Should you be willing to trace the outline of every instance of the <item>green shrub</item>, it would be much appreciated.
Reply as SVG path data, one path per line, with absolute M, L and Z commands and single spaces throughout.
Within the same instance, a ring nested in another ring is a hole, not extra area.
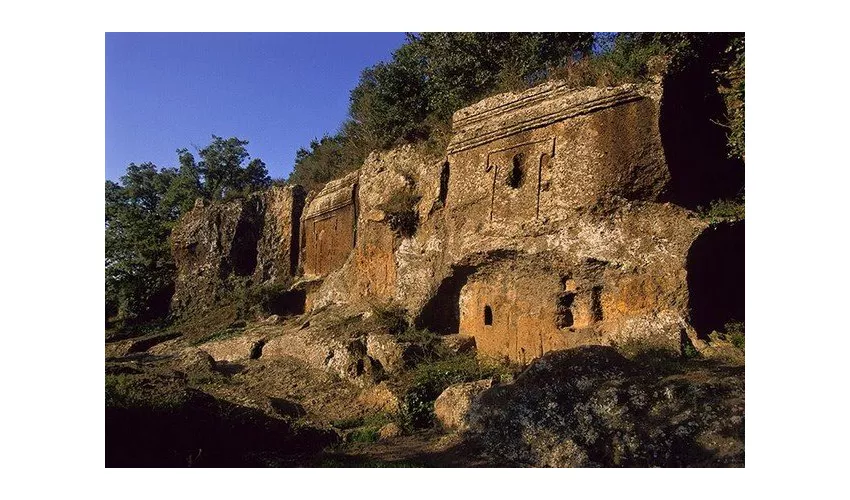
M 419 218 L 416 207 L 422 197 L 414 193 L 409 189 L 405 189 L 394 192 L 388 200 L 377 207 L 386 213 L 386 220 L 391 229 L 398 235 L 402 237 L 410 237 L 414 235 L 418 226 Z
M 645 43 L 639 43 L 627 37 L 618 37 L 601 53 L 576 60 L 572 60 L 561 66 L 555 68 L 550 72 L 551 78 L 566 81 L 569 86 L 577 88 L 592 86 L 614 86 L 626 83 L 636 83 L 645 81 L 653 71 L 655 62 L 662 62 L 661 57 L 665 52 L 663 47 L 658 43 L 653 42 Z
M 441 393 L 448 387 L 454 384 L 479 380 L 496 376 L 503 376 L 506 372 L 512 370 L 509 366 L 487 361 L 479 361 L 474 354 L 462 354 L 419 364 L 410 372 L 400 414 L 400 424 L 405 429 L 426 428 L 432 426 L 434 422 L 434 402 Z
M 744 36 L 731 40 L 725 52 L 733 60 L 727 68 L 716 70 L 716 74 L 721 80 L 722 84 L 720 90 L 726 104 L 726 123 L 722 124 L 727 130 L 728 156 L 732 158 L 745 159 L 745 66 Z
M 375 320 L 379 325 L 387 330 L 391 334 L 395 335 L 405 331 L 408 327 L 407 315 L 405 309 L 395 305 L 373 304 L 372 309 Z
M 144 375 L 124 374 L 107 374 L 105 378 L 105 399 L 107 408 L 121 408 L 125 409 L 144 408 L 165 411 L 177 410 L 186 402 L 187 396 L 178 383 L 169 379 L 155 380 Z
M 687 359 L 696 359 L 702 356 L 700 353 L 688 339 L 684 339 L 682 345 L 682 355 Z
M 369 443 L 377 441 L 379 438 L 381 428 L 393 420 L 389 415 L 382 413 L 377 413 L 364 416 L 344 419 L 333 422 L 332 425 L 337 428 L 343 430 L 353 430 L 348 435 L 347 440 L 350 442 Z
M 726 324 L 724 328 L 727 336 L 732 344 L 736 347 L 744 351 L 745 349 L 744 322 L 732 321 Z
M 356 429 L 350 434 L 348 438 L 350 442 L 369 443 L 376 442 L 379 438 L 379 432 L 380 428 L 368 427 L 365 427 Z
M 735 199 L 715 200 L 711 202 L 708 208 L 702 207 L 698 207 L 699 216 L 711 223 L 715 223 L 727 221 L 745 220 L 745 205 L 743 196 Z

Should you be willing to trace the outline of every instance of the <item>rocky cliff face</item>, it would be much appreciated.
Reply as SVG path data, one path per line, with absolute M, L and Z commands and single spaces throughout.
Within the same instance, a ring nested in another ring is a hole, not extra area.
M 234 292 L 249 286 L 272 282 L 286 282 L 294 276 L 298 261 L 297 244 L 299 232 L 297 221 L 303 208 L 304 194 L 300 187 L 273 187 L 263 193 L 222 203 L 206 204 L 199 200 L 191 211 L 182 218 L 172 232 L 171 239 L 172 252 L 177 266 L 177 276 L 171 310 L 177 317 L 200 313 L 232 298 Z
M 572 90 L 557 81 L 520 93 L 500 94 L 455 113 L 452 136 L 445 158 L 430 158 L 411 146 L 370 154 L 361 169 L 308 196 L 302 217 L 294 189 L 277 189 L 244 201 L 195 209 L 182 220 L 173 237 L 179 272 L 174 308 L 208 307 L 230 289 L 232 280 L 260 283 L 296 275 L 298 255 L 310 309 L 339 307 L 366 311 L 377 304 L 401 306 L 415 325 L 442 333 L 464 333 L 475 337 L 479 353 L 526 363 L 552 350 L 590 344 L 644 344 L 678 352 L 685 337 L 699 343 L 691 316 L 695 306 L 716 323 L 733 311 L 718 312 L 711 298 L 742 286 L 742 276 L 711 282 L 712 251 L 705 248 L 738 248 L 725 257 L 730 267 L 743 262 L 743 228 L 707 238 L 714 229 L 676 200 L 681 194 L 681 147 L 671 165 L 666 127 L 672 107 L 665 107 L 665 88 L 659 83 Z

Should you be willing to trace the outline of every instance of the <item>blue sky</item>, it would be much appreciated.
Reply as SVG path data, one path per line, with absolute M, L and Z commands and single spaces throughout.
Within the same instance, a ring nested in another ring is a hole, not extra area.
M 253 157 L 264 159 L 273 178 L 285 178 L 291 170 L 297 149 L 308 145 L 312 138 L 335 132 L 347 115 L 350 91 L 356 84 L 362 70 L 380 61 L 390 60 L 393 51 L 405 41 L 404 33 L 288 33 L 234 34 L 107 33 L 106 38 L 106 179 L 118 180 L 129 163 L 153 162 L 161 167 L 177 166 L 176 149 L 202 147 L 209 143 L 213 134 L 224 137 L 234 136 L 250 141 L 248 149 Z

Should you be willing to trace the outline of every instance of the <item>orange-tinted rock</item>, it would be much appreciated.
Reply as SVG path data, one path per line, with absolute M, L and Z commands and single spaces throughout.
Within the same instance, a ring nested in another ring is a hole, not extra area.
M 457 430 L 465 430 L 468 425 L 468 414 L 473 401 L 483 392 L 492 386 L 492 381 L 488 379 L 474 382 L 456 384 L 448 387 L 436 400 L 434 404 L 434 410 L 436 419 L 444 429 Z
M 243 199 L 208 204 L 196 203 L 195 207 L 180 219 L 171 234 L 171 246 L 177 272 L 171 310 L 178 316 L 202 313 L 221 303 L 232 299 L 231 294 L 240 286 L 257 285 L 267 282 L 285 282 L 293 276 L 297 266 L 298 225 L 297 221 L 303 207 L 304 193 L 300 187 L 275 187 Z
M 332 182 L 307 198 L 300 224 L 286 225 L 287 210 L 255 210 L 250 203 L 195 208 L 175 230 L 174 247 L 179 273 L 175 303 L 180 309 L 200 297 L 214 297 L 226 291 L 224 276 L 251 276 L 253 281 L 277 280 L 288 261 L 292 272 L 293 255 L 274 251 L 300 238 L 300 288 L 306 297 L 306 311 L 347 310 L 363 312 L 380 304 L 403 308 L 414 325 L 440 333 L 472 336 L 479 355 L 527 363 L 549 351 L 590 344 L 639 344 L 673 351 L 680 350 L 683 335 L 702 333 L 743 312 L 743 227 L 719 229 L 696 217 L 682 197 L 685 188 L 697 185 L 687 167 L 689 146 L 675 125 L 687 122 L 687 103 L 679 95 L 664 107 L 665 89 L 659 82 L 570 90 L 564 82 L 551 82 L 526 91 L 497 95 L 456 112 L 446 156 L 434 159 L 413 145 L 370 154 L 360 169 Z M 315 325 L 265 347 L 273 352 L 298 353 L 341 374 L 367 375 L 375 358 L 349 350 L 351 339 L 343 336 L 338 347 L 316 339 L 322 329 Z M 407 213 L 415 219 L 415 233 L 400 233 L 391 229 L 386 206 L 396 193 L 413 194 Z M 248 230 L 259 216 L 272 233 Z M 724 304 L 715 304 L 717 297 L 731 297 Z M 295 201 L 291 213 L 298 220 Z
M 358 173 L 354 172 L 344 178 L 329 182 L 313 199 L 309 200 L 303 215 L 302 253 L 304 274 L 321 276 L 337 269 L 345 262 L 354 246 L 357 212 L 356 202 Z

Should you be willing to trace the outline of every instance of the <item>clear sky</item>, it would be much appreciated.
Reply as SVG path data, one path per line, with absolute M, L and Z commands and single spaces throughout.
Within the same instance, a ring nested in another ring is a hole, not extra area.
M 248 151 L 265 162 L 272 178 L 285 178 L 291 171 L 297 149 L 308 146 L 311 139 L 335 132 L 347 115 L 350 91 L 356 84 L 362 70 L 381 61 L 388 61 L 393 51 L 405 41 L 404 33 L 262 33 L 258 34 L 154 33 L 107 33 L 106 38 L 106 178 L 117 181 L 130 163 L 152 162 L 160 167 L 177 166 L 176 149 L 185 147 L 191 151 L 209 144 L 212 135 L 249 140 Z

